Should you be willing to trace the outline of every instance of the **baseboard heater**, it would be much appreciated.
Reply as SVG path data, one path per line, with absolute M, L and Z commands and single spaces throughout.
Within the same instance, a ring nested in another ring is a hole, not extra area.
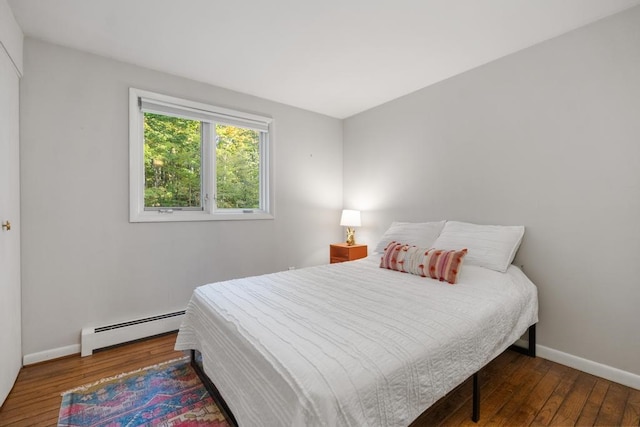
M 92 354 L 94 350 L 128 342 L 172 331 L 178 330 L 183 319 L 185 310 L 175 312 L 161 315 L 98 327 L 88 327 L 82 329 L 81 342 L 81 356 L 88 356 Z

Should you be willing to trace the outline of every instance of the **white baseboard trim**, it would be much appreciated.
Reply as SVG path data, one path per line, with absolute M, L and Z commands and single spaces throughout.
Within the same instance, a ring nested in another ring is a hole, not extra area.
M 24 355 L 23 358 L 23 366 L 29 365 L 54 359 L 70 355 L 77 354 L 81 353 L 81 348 L 80 344 L 76 344 L 43 351 Z
M 606 365 L 576 356 L 553 349 L 545 346 L 536 345 L 536 355 L 540 357 L 602 378 L 636 389 L 640 390 L 640 375 L 639 375 Z M 518 340 L 517 345 L 524 347 L 528 346 L 527 340 Z

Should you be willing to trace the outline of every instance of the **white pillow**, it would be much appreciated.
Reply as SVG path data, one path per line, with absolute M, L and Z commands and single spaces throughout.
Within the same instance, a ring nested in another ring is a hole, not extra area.
M 401 243 L 420 247 L 429 248 L 433 247 L 433 243 L 436 239 L 445 225 L 445 221 L 439 221 L 435 222 L 414 223 L 406 222 L 393 222 L 387 231 L 383 235 L 373 251 L 375 253 L 383 253 L 385 248 L 390 242 L 394 241 Z
M 464 262 L 468 265 L 477 265 L 504 273 L 512 262 L 519 247 L 524 233 L 524 226 L 503 226 L 481 225 L 452 221 L 447 221 L 440 235 L 433 244 L 434 248 L 449 250 L 459 250 L 465 248 L 469 249 Z

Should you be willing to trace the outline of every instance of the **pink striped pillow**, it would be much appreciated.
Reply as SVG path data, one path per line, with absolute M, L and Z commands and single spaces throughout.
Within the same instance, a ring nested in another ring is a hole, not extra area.
M 424 277 L 428 277 L 442 281 L 446 281 L 451 284 L 455 284 L 465 256 L 467 253 L 467 249 L 463 249 L 459 251 L 451 250 L 427 249 L 395 242 L 390 242 L 385 249 L 381 259 L 380 267 L 418 275 Z

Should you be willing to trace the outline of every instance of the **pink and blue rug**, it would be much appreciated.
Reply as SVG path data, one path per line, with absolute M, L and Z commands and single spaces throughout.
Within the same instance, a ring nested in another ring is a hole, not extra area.
M 194 427 L 201 426 L 228 427 L 224 417 L 189 364 L 189 360 L 186 358 L 105 379 L 95 384 L 80 387 L 63 394 L 58 423 L 58 427 L 94 427 L 155 426 L 170 427 L 179 426 Z

